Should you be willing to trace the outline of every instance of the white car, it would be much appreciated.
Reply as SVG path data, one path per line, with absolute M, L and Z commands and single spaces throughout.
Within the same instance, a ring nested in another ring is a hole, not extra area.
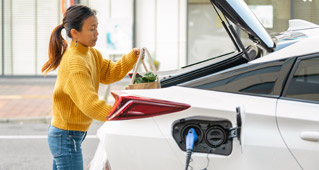
M 210 60 L 173 72 L 161 80 L 163 88 L 159 89 L 139 90 L 125 90 L 112 92 L 116 100 L 113 110 L 107 121 L 98 131 L 97 135 L 100 140 L 96 153 L 90 164 L 90 169 L 95 170 L 109 169 L 114 170 L 170 170 L 187 169 L 202 170 L 206 169 L 219 170 L 319 170 L 319 164 L 318 158 L 319 152 L 319 26 L 302 21 L 293 21 L 289 31 L 293 36 L 297 32 L 303 32 L 303 36 L 292 42 L 287 37 L 288 31 L 280 42 L 276 43 L 266 32 L 242 0 L 211 0 L 212 4 L 216 7 L 230 20 L 234 23 L 241 26 L 257 44 L 258 48 L 253 47 L 247 48 L 241 46 L 239 40 L 232 34 L 239 50 L 216 59 Z M 269 53 L 263 56 L 257 49 L 262 48 Z M 298 30 L 293 29 L 298 24 Z M 247 62 L 242 62 L 243 57 Z

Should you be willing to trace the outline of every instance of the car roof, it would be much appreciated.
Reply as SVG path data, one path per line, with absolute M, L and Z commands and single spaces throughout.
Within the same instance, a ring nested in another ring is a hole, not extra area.
M 267 62 L 282 59 L 289 58 L 297 56 L 306 55 L 308 54 L 319 53 L 319 45 L 318 47 L 319 41 L 319 34 L 318 36 L 312 37 L 311 37 L 304 39 L 278 51 L 276 51 L 260 58 L 249 62 L 250 63 L 252 64 L 259 63 Z

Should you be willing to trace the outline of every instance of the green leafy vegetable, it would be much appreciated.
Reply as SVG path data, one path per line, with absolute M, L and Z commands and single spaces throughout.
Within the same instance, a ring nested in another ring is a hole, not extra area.
M 143 77 L 137 77 L 135 78 L 135 82 L 136 84 L 141 83 L 145 83 L 154 82 L 156 79 L 156 74 L 155 76 L 153 72 L 148 72 L 146 73 L 145 73 Z
M 136 84 L 140 83 L 144 83 L 144 79 L 143 81 L 142 77 L 137 77 L 135 78 L 135 82 Z

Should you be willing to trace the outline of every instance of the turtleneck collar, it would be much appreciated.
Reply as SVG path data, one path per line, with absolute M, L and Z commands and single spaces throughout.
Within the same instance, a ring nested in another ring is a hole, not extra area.
M 82 53 L 87 53 L 89 51 L 89 47 L 86 47 L 82 45 L 79 43 L 77 43 L 77 47 L 75 47 L 75 43 L 72 39 L 71 42 L 70 48 L 78 50 Z

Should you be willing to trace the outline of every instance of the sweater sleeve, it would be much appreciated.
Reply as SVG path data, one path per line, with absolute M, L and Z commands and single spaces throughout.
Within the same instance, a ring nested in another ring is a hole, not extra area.
M 116 62 L 112 62 L 111 60 L 103 59 L 102 55 L 98 52 L 101 64 L 100 75 L 100 82 L 104 84 L 110 84 L 120 80 L 124 78 L 131 69 L 132 71 L 132 69 L 134 65 L 137 61 L 137 57 L 134 51 L 132 50 L 131 52 L 126 55 L 122 56 L 122 58 Z
M 103 100 L 99 100 L 97 92 L 95 91 L 89 73 L 82 71 L 78 71 L 76 72 L 72 72 L 69 76 L 68 80 L 66 82 L 64 90 L 70 97 L 80 111 L 89 117 L 100 121 L 106 121 L 106 117 L 111 110 L 113 106 L 106 104 L 107 103 Z

